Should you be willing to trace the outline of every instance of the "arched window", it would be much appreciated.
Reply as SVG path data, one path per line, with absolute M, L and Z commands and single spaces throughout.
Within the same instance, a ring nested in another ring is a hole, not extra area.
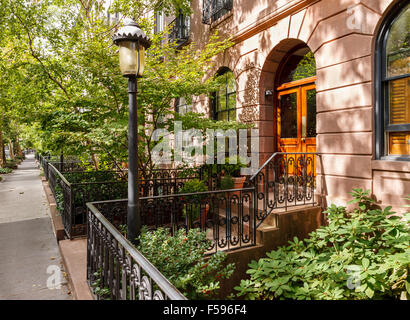
M 282 84 L 300 80 L 316 76 L 316 64 L 314 56 L 309 47 L 305 45 L 301 45 L 294 49 L 288 56 L 282 64 L 278 85 L 282 85 Z
M 376 150 L 376 159 L 387 159 L 410 160 L 410 4 L 403 1 L 395 8 L 385 20 L 378 36 L 376 52 L 376 77 L 375 88 L 376 104 L 375 113 L 376 135 L 375 152 Z
M 218 74 L 222 77 L 224 85 L 220 89 L 219 91 L 214 93 L 213 102 L 214 118 L 215 120 L 236 121 L 236 82 L 235 77 L 232 71 L 227 68 L 225 68 Z

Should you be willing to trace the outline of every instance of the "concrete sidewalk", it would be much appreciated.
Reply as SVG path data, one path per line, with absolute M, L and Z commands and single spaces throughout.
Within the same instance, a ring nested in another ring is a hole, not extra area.
M 12 174 L 3 176 L 4 180 L 0 184 L 0 299 L 19 299 L 41 300 L 72 299 L 67 283 L 57 242 L 52 229 L 49 210 L 38 169 L 31 154 Z

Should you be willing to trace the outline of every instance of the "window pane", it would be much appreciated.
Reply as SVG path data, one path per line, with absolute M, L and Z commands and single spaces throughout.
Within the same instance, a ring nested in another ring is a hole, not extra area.
M 220 111 L 217 115 L 217 120 L 226 120 L 224 121 L 228 120 L 227 117 L 228 117 L 228 113 L 225 111 L 221 112 Z
M 307 137 L 316 137 L 316 90 L 314 89 L 306 92 L 307 98 L 306 96 L 307 102 Z
M 230 71 L 226 67 L 224 71 L 220 76 L 220 78 L 223 82 L 221 87 L 216 94 L 216 102 L 215 109 L 217 113 L 216 117 L 218 121 L 219 120 L 228 120 L 228 115 L 233 115 L 236 120 L 235 113 L 229 112 L 229 113 L 225 110 L 232 109 L 236 109 L 236 82 L 235 77 L 232 71 Z M 218 113 L 226 111 L 224 115 Z
M 223 110 L 227 109 L 226 108 L 226 95 L 220 95 L 218 98 L 218 109 L 217 109 L 218 111 Z
M 236 108 L 236 94 L 230 94 L 228 97 L 228 103 L 227 107 L 228 109 L 232 109 Z
M 388 134 L 389 136 L 389 154 L 392 155 L 410 155 L 410 131 L 406 132 L 392 132 Z
M 236 121 L 236 109 L 229 111 L 229 120 L 234 121 Z
M 281 130 L 281 138 L 297 138 L 297 92 L 286 95 L 281 95 L 280 100 Z
M 386 54 L 387 60 L 387 77 L 391 77 L 410 73 L 410 5 L 408 5 L 393 23 L 389 32 L 387 40 Z
M 228 72 L 226 73 L 227 87 L 227 91 L 228 93 L 232 93 L 236 92 L 236 82 L 235 77 L 233 73 L 234 72 Z
M 389 90 L 390 112 L 390 124 L 403 124 L 410 123 L 410 77 L 406 78 L 391 81 L 389 83 Z

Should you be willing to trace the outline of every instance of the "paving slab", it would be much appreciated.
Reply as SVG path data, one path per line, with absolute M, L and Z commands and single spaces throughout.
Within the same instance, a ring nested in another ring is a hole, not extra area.
M 87 239 L 77 239 L 75 240 L 63 240 L 59 241 L 59 245 L 65 267 L 69 276 L 70 285 L 73 289 L 74 299 L 79 300 L 93 300 L 93 297 L 89 288 L 86 277 L 87 259 Z

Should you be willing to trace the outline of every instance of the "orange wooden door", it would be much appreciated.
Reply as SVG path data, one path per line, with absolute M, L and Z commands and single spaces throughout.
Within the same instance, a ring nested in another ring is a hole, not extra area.
M 276 135 L 277 147 L 277 151 L 288 153 L 303 152 L 312 153 L 316 152 L 316 87 L 312 79 L 307 79 L 310 81 L 301 81 L 295 82 L 293 88 L 291 83 L 286 84 L 278 88 L 277 113 L 277 130 Z M 307 175 L 311 173 L 311 167 L 313 166 L 315 175 L 315 165 L 311 165 L 308 169 Z M 293 170 L 289 167 L 289 174 L 293 174 Z M 291 155 L 290 157 L 296 158 Z

